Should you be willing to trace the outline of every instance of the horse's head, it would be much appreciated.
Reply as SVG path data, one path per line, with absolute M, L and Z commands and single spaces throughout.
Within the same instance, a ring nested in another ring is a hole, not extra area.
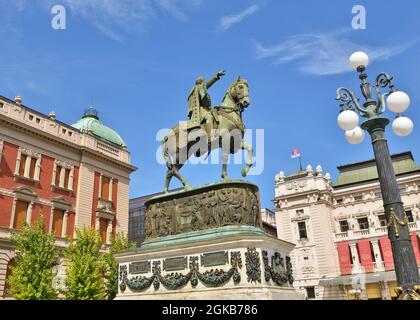
M 230 96 L 231 96 L 235 103 L 244 108 L 248 107 L 250 104 L 249 91 L 248 82 L 245 80 L 240 78 L 240 75 L 237 80 L 233 83 L 229 89 Z

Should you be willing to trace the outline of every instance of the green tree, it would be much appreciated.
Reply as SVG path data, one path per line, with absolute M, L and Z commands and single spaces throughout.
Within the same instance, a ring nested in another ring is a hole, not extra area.
M 103 275 L 105 267 L 104 258 L 100 251 L 102 244 L 99 234 L 90 228 L 83 228 L 82 230 L 76 229 L 77 239 L 70 240 L 70 244 L 65 252 L 65 258 L 69 261 L 69 265 L 66 271 L 66 299 L 71 300 L 103 300 L 105 297 L 105 284 Z
M 111 300 L 115 298 L 118 292 L 118 264 L 113 255 L 136 247 L 136 242 L 128 242 L 128 237 L 122 233 L 119 233 L 112 237 L 111 244 L 109 252 L 105 254 L 106 268 L 106 295 L 107 299 Z
M 10 285 L 10 292 L 14 298 L 21 300 L 44 300 L 56 298 L 57 293 L 52 284 L 54 275 L 52 269 L 56 259 L 56 253 L 54 237 L 52 234 L 47 234 L 44 230 L 44 220 L 41 218 L 31 225 L 24 223 L 21 230 L 13 232 L 11 239 L 16 247 L 17 256 L 16 257 L 16 266 L 12 268 L 11 275 L 7 280 Z

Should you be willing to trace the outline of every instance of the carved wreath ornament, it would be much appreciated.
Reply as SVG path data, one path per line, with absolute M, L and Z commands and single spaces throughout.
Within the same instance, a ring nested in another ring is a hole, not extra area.
M 287 189 L 289 190 L 293 190 L 293 189 L 297 191 L 298 190 L 305 187 L 307 183 L 306 181 L 302 181 L 298 182 L 299 181 L 294 181 L 294 182 L 287 185 Z
M 193 256 L 189 258 L 189 271 L 187 274 L 177 273 L 172 273 L 162 276 L 161 271 L 161 261 L 154 261 L 152 271 L 153 273 L 151 277 L 139 276 L 128 279 L 127 265 L 121 265 L 120 268 L 120 284 L 119 284 L 121 292 L 125 291 L 127 287 L 134 292 L 142 291 L 147 289 L 153 284 L 155 290 L 159 289 L 161 285 L 169 290 L 176 290 L 181 288 L 190 282 L 193 288 L 197 286 L 199 281 L 209 287 L 218 287 L 223 285 L 233 278 L 234 283 L 238 283 L 242 280 L 239 271 L 242 267 L 242 261 L 240 252 L 231 252 L 231 259 L 230 261 L 231 267 L 227 272 L 220 269 L 212 269 L 203 273 L 198 270 L 200 269 L 197 256 Z

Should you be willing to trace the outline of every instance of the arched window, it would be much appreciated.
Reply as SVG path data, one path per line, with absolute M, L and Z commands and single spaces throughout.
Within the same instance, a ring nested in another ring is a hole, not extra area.
M 16 266 L 16 261 L 13 257 L 8 263 L 7 265 L 5 281 L 4 289 L 3 293 L 3 297 L 9 297 L 11 296 L 9 292 L 10 286 L 10 285 L 7 280 L 11 276 L 12 272 L 12 268 Z

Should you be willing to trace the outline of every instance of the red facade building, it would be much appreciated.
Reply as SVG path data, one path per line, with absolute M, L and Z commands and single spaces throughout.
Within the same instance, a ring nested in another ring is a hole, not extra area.
M 45 231 L 54 233 L 57 246 L 66 246 L 66 239 L 74 237 L 76 228 L 91 227 L 100 233 L 105 248 L 110 242 L 112 234 L 128 231 L 129 174 L 136 169 L 132 164 L 125 143 L 117 133 L 100 122 L 97 112 L 92 108 L 87 109 L 82 118 L 71 126 L 57 120 L 54 112 L 47 116 L 23 105 L 20 96 L 13 101 L 0 96 L 0 298 L 7 295 L 5 280 L 10 272 L 10 268 L 14 263 L 14 249 L 10 239 L 10 230 L 19 230 L 24 222 L 31 223 L 42 217 L 44 222 Z

